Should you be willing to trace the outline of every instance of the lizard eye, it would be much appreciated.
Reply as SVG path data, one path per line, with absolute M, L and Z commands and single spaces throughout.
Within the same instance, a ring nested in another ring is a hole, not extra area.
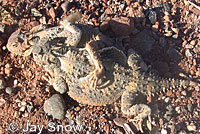
M 12 45 L 13 47 L 17 47 L 18 46 L 18 42 L 14 42 Z

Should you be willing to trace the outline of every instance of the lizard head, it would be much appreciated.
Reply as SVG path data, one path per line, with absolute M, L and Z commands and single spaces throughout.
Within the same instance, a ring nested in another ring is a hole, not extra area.
M 17 55 L 26 56 L 30 55 L 31 51 L 31 49 L 29 48 L 31 48 L 29 44 L 25 33 L 21 32 L 21 29 L 16 30 L 14 33 L 12 33 L 8 40 L 7 44 L 7 48 L 10 52 L 15 54 Z

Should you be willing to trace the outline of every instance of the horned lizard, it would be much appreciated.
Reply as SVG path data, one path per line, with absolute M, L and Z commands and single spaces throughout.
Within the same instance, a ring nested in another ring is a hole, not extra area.
M 121 109 L 123 113 L 129 116 L 134 116 L 133 120 L 139 121 L 139 127 L 142 132 L 142 120 L 147 117 L 151 120 L 150 116 L 151 114 L 151 109 L 145 102 L 146 98 L 145 97 L 154 95 L 168 89 L 176 88 L 180 88 L 190 86 L 194 87 L 199 85 L 198 83 L 187 80 L 171 79 L 165 79 L 158 76 L 152 73 L 145 72 L 145 64 L 141 57 L 136 53 L 133 49 L 129 50 L 128 59 L 124 57 L 123 52 L 119 50 L 114 47 L 108 47 L 98 51 L 102 62 L 105 68 L 104 76 L 98 81 L 96 89 L 91 88 L 88 74 L 95 69 L 95 65 L 88 56 L 88 52 L 86 51 L 70 48 L 69 47 L 65 54 L 61 53 L 59 55 L 59 50 L 55 50 L 58 55 L 59 60 L 61 64 L 59 68 L 54 68 L 54 72 L 50 76 L 56 75 L 65 76 L 69 89 L 68 93 L 72 98 L 81 103 L 86 104 L 98 106 L 106 105 L 107 104 L 111 104 L 121 97 Z
M 94 71 L 90 73 L 91 79 L 90 77 L 91 86 L 95 88 L 99 78 L 103 75 L 104 71 L 104 67 L 100 60 L 98 55 L 97 50 L 106 46 L 110 46 L 114 45 L 113 39 L 107 37 L 100 33 L 98 29 L 93 28 L 90 26 L 82 24 L 75 24 L 75 22 L 81 18 L 81 12 L 77 12 L 63 18 L 59 23 L 62 25 L 48 28 L 47 26 L 41 25 L 35 27 L 29 32 L 22 32 L 20 28 L 12 34 L 9 39 L 7 45 L 8 50 L 15 54 L 20 55 L 26 56 L 32 53 L 35 61 L 40 65 L 46 65 L 48 71 L 52 71 L 48 66 L 49 64 L 53 64 L 59 68 L 60 64 L 55 54 L 52 53 L 52 49 L 62 46 L 67 46 L 79 48 L 83 48 L 87 50 L 96 67 Z M 54 81 L 50 81 L 56 90 L 58 87 L 53 85 L 58 84 Z M 64 93 L 66 88 L 62 87 L 65 88 L 60 93 Z
M 46 29 L 37 27 L 27 34 L 28 33 L 21 33 L 18 31 L 12 34 L 8 41 L 7 47 L 12 52 L 19 55 L 28 55 L 33 52 L 34 60 L 40 64 L 44 65 L 45 70 L 49 73 L 48 77 L 44 77 L 54 86 L 55 89 L 61 89 L 63 94 L 68 86 L 68 93 L 72 98 L 81 103 L 86 104 L 99 106 L 109 104 L 111 104 L 121 97 L 121 109 L 124 114 L 131 116 L 135 116 L 133 120 L 138 120 L 140 125 L 140 130 L 142 131 L 141 121 L 148 116 L 150 121 L 151 108 L 143 102 L 145 100 L 145 96 L 150 96 L 155 93 L 158 93 L 163 90 L 173 88 L 178 88 L 188 86 L 195 86 L 199 84 L 197 83 L 185 80 L 163 79 L 151 73 L 145 72 L 145 64 L 142 59 L 134 50 L 130 50 L 127 58 L 124 53 L 115 47 L 113 41 L 105 36 L 100 34 L 98 30 L 84 25 L 74 23 L 77 19 L 76 17 L 70 16 L 62 22 L 61 26 Z

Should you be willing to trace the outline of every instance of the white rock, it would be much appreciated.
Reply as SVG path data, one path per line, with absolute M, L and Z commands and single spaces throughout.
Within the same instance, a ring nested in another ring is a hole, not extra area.
M 161 130 L 161 134 L 167 134 L 167 130 L 163 129 Z
M 22 106 L 19 110 L 19 111 L 24 112 L 26 107 L 24 106 Z
M 18 84 L 18 80 L 16 78 L 14 81 L 14 85 L 17 85 Z
M 185 53 L 186 57 L 192 57 L 192 55 L 189 49 L 186 49 Z
M 1 106 L 6 103 L 5 99 L 1 98 L 0 99 L 0 106 Z
M 175 111 L 178 113 L 182 112 L 179 110 L 182 108 L 178 106 L 175 108 Z
M 196 126 L 194 125 L 188 125 L 187 127 L 188 131 L 196 131 Z

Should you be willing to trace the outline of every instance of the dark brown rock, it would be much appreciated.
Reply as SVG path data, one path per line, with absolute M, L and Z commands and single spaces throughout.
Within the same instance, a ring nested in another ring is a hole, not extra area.
M 111 19 L 110 24 L 110 26 L 115 35 L 116 36 L 118 37 L 122 36 L 126 36 L 130 35 L 134 28 L 134 22 L 132 18 L 124 17 L 117 17 L 119 18 L 115 18 Z

